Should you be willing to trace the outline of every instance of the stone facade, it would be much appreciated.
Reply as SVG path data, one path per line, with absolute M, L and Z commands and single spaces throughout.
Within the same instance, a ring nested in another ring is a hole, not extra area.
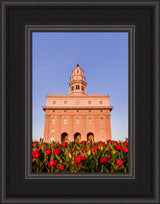
M 46 97 L 47 101 L 45 106 L 42 107 L 45 112 L 44 142 L 57 141 L 61 142 L 66 141 L 71 141 L 78 140 L 80 141 L 89 139 L 94 141 L 98 141 L 106 139 L 111 139 L 111 130 L 110 113 L 114 106 L 109 106 L 109 98 L 108 94 L 101 95 L 97 94 L 91 95 L 86 93 L 86 86 L 87 84 L 85 80 L 84 71 L 80 66 L 79 68 L 79 63 L 77 60 L 77 66 L 73 68 L 72 73 L 69 84 L 69 94 L 64 95 L 60 94 L 57 95 L 53 94 L 48 94 Z

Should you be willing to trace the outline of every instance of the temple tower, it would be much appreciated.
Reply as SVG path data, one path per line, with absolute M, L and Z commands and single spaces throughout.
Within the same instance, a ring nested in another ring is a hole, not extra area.
M 77 66 L 72 69 L 72 76 L 70 77 L 69 88 L 69 95 L 87 95 L 86 92 L 86 86 L 87 84 L 85 80 L 84 72 L 83 68 L 79 67 L 79 60 L 77 60 Z

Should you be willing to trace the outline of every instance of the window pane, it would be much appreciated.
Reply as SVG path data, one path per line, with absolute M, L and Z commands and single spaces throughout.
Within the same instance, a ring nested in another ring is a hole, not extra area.
M 79 124 L 79 118 L 77 116 L 76 120 L 76 124 Z
M 52 118 L 52 124 L 55 124 L 55 118 Z
M 102 116 L 100 119 L 100 123 L 103 124 L 104 124 L 104 120 Z
M 66 124 L 67 124 L 67 118 L 63 118 L 63 123 Z
M 82 91 L 84 91 L 84 86 L 81 86 Z
M 88 119 L 88 124 L 92 124 L 92 118 L 90 116 Z

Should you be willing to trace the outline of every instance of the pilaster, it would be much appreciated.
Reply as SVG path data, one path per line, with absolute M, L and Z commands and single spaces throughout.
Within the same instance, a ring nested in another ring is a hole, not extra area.
M 106 139 L 109 140 L 107 139 L 112 139 L 111 132 L 111 125 L 110 118 L 110 114 L 109 112 L 106 116 L 105 114 L 105 118 L 106 130 Z
M 50 142 L 49 133 L 49 131 L 50 127 L 49 129 L 50 121 L 50 115 L 46 113 L 45 114 L 45 121 L 44 134 L 44 142 Z

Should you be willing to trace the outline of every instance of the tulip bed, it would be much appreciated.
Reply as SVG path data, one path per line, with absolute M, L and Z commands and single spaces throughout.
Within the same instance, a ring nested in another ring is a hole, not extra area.
M 84 141 L 80 142 L 63 142 L 62 144 L 53 142 L 51 143 L 43 143 L 43 141 L 39 142 L 38 141 L 32 142 L 32 172 L 49 172 L 53 173 L 60 172 L 68 173 L 87 172 L 105 172 L 109 173 L 120 172 L 128 172 L 128 140 L 121 142 L 113 141 L 109 140 L 105 142 L 99 141 L 101 142 L 88 142 Z

